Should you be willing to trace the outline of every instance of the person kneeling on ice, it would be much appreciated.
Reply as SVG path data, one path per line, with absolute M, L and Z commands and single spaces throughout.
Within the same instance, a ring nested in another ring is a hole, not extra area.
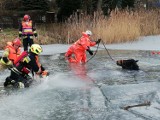
M 1 70 L 9 67 L 13 65 L 15 60 L 19 57 L 17 56 L 20 56 L 21 50 L 21 42 L 19 38 L 15 38 L 12 42 L 7 42 L 7 46 L 6 46 L 2 55 L 2 58 L 0 60 L 0 64 L 1 62 L 0 67 Z
M 87 59 L 86 55 L 86 51 L 89 52 L 90 55 L 93 55 L 93 53 L 90 49 L 91 46 L 95 46 L 95 45 L 100 43 L 101 39 L 99 39 L 96 41 L 91 41 L 91 38 L 90 38 L 92 34 L 92 32 L 88 30 L 86 32 L 82 32 L 82 37 L 69 47 L 69 48 L 65 54 L 65 56 L 69 62 L 74 63 L 86 63 Z M 73 54 L 74 56 L 74 57 L 72 56 Z
M 29 74 L 31 70 L 32 71 L 39 75 L 46 76 L 48 75 L 48 73 L 45 69 L 39 62 L 39 55 L 42 51 L 42 47 L 38 44 L 33 44 L 30 49 L 29 53 L 28 53 L 25 51 L 19 56 L 15 62 L 14 61 L 15 67 L 14 65 L 11 69 L 10 67 L 11 72 L 10 76 L 6 78 L 5 82 L 4 83 L 4 87 L 10 86 L 11 85 L 16 88 L 18 88 L 29 87 L 33 80 L 32 79 L 28 74 Z

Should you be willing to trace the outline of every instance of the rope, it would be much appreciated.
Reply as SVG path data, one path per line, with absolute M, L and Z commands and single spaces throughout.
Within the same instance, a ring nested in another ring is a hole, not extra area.
M 99 44 L 98 42 L 97 48 L 93 55 L 88 59 L 86 63 L 90 61 L 96 54 L 98 50 L 100 42 Z
M 104 43 L 103 40 L 101 40 L 103 45 L 109 56 L 111 60 L 115 61 L 111 56 L 109 52 Z
M 109 56 L 111 60 L 115 62 L 115 61 L 110 54 L 103 41 L 104 40 L 101 40 L 103 45 Z M 98 50 L 99 46 L 100 43 L 99 42 L 96 50 L 94 53 L 94 55 L 91 55 L 93 56 L 89 58 L 86 63 L 90 61 L 96 54 Z

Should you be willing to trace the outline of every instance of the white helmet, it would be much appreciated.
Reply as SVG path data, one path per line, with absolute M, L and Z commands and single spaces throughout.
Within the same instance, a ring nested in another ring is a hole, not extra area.
M 85 33 L 90 36 L 92 35 L 92 32 L 90 30 L 86 30 L 86 32 Z

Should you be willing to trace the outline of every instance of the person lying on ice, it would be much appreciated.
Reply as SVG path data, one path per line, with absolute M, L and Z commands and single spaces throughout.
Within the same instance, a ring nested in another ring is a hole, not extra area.
M 95 45 L 100 43 L 101 39 L 99 39 L 96 41 L 91 41 L 91 38 L 90 38 L 92 34 L 92 32 L 88 30 L 86 32 L 82 32 L 82 37 L 69 47 L 69 48 L 65 54 L 65 56 L 69 62 L 74 63 L 86 63 L 87 59 L 86 55 L 86 51 L 88 51 L 90 55 L 93 55 L 93 53 L 90 49 L 91 46 L 95 46 Z M 72 56 L 73 54 L 74 56 L 74 57 Z
M 6 78 L 5 82 L 4 83 L 4 87 L 10 86 L 11 85 L 16 88 L 20 88 L 29 87 L 33 80 L 32 79 L 28 74 L 29 74 L 31 70 L 32 71 L 39 75 L 46 76 L 44 75 L 48 75 L 48 73 L 44 68 L 39 62 L 39 56 L 38 56 L 42 51 L 42 47 L 40 45 L 36 44 L 32 44 L 31 49 L 30 47 L 30 52 L 28 53 L 25 51 L 20 55 L 14 63 L 15 64 L 14 67 L 10 68 L 11 72 L 10 76 Z
M 0 60 L 1 65 L 0 68 L 1 70 L 9 67 L 13 65 L 15 60 L 17 59 L 21 52 L 21 42 L 19 38 L 15 38 L 12 42 L 7 42 L 7 46 L 6 46 L 2 55 L 2 58 Z

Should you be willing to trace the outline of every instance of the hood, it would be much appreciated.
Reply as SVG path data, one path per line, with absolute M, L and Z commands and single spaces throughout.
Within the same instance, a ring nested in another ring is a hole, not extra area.
M 90 37 L 84 32 L 82 32 L 82 36 L 86 37 Z

